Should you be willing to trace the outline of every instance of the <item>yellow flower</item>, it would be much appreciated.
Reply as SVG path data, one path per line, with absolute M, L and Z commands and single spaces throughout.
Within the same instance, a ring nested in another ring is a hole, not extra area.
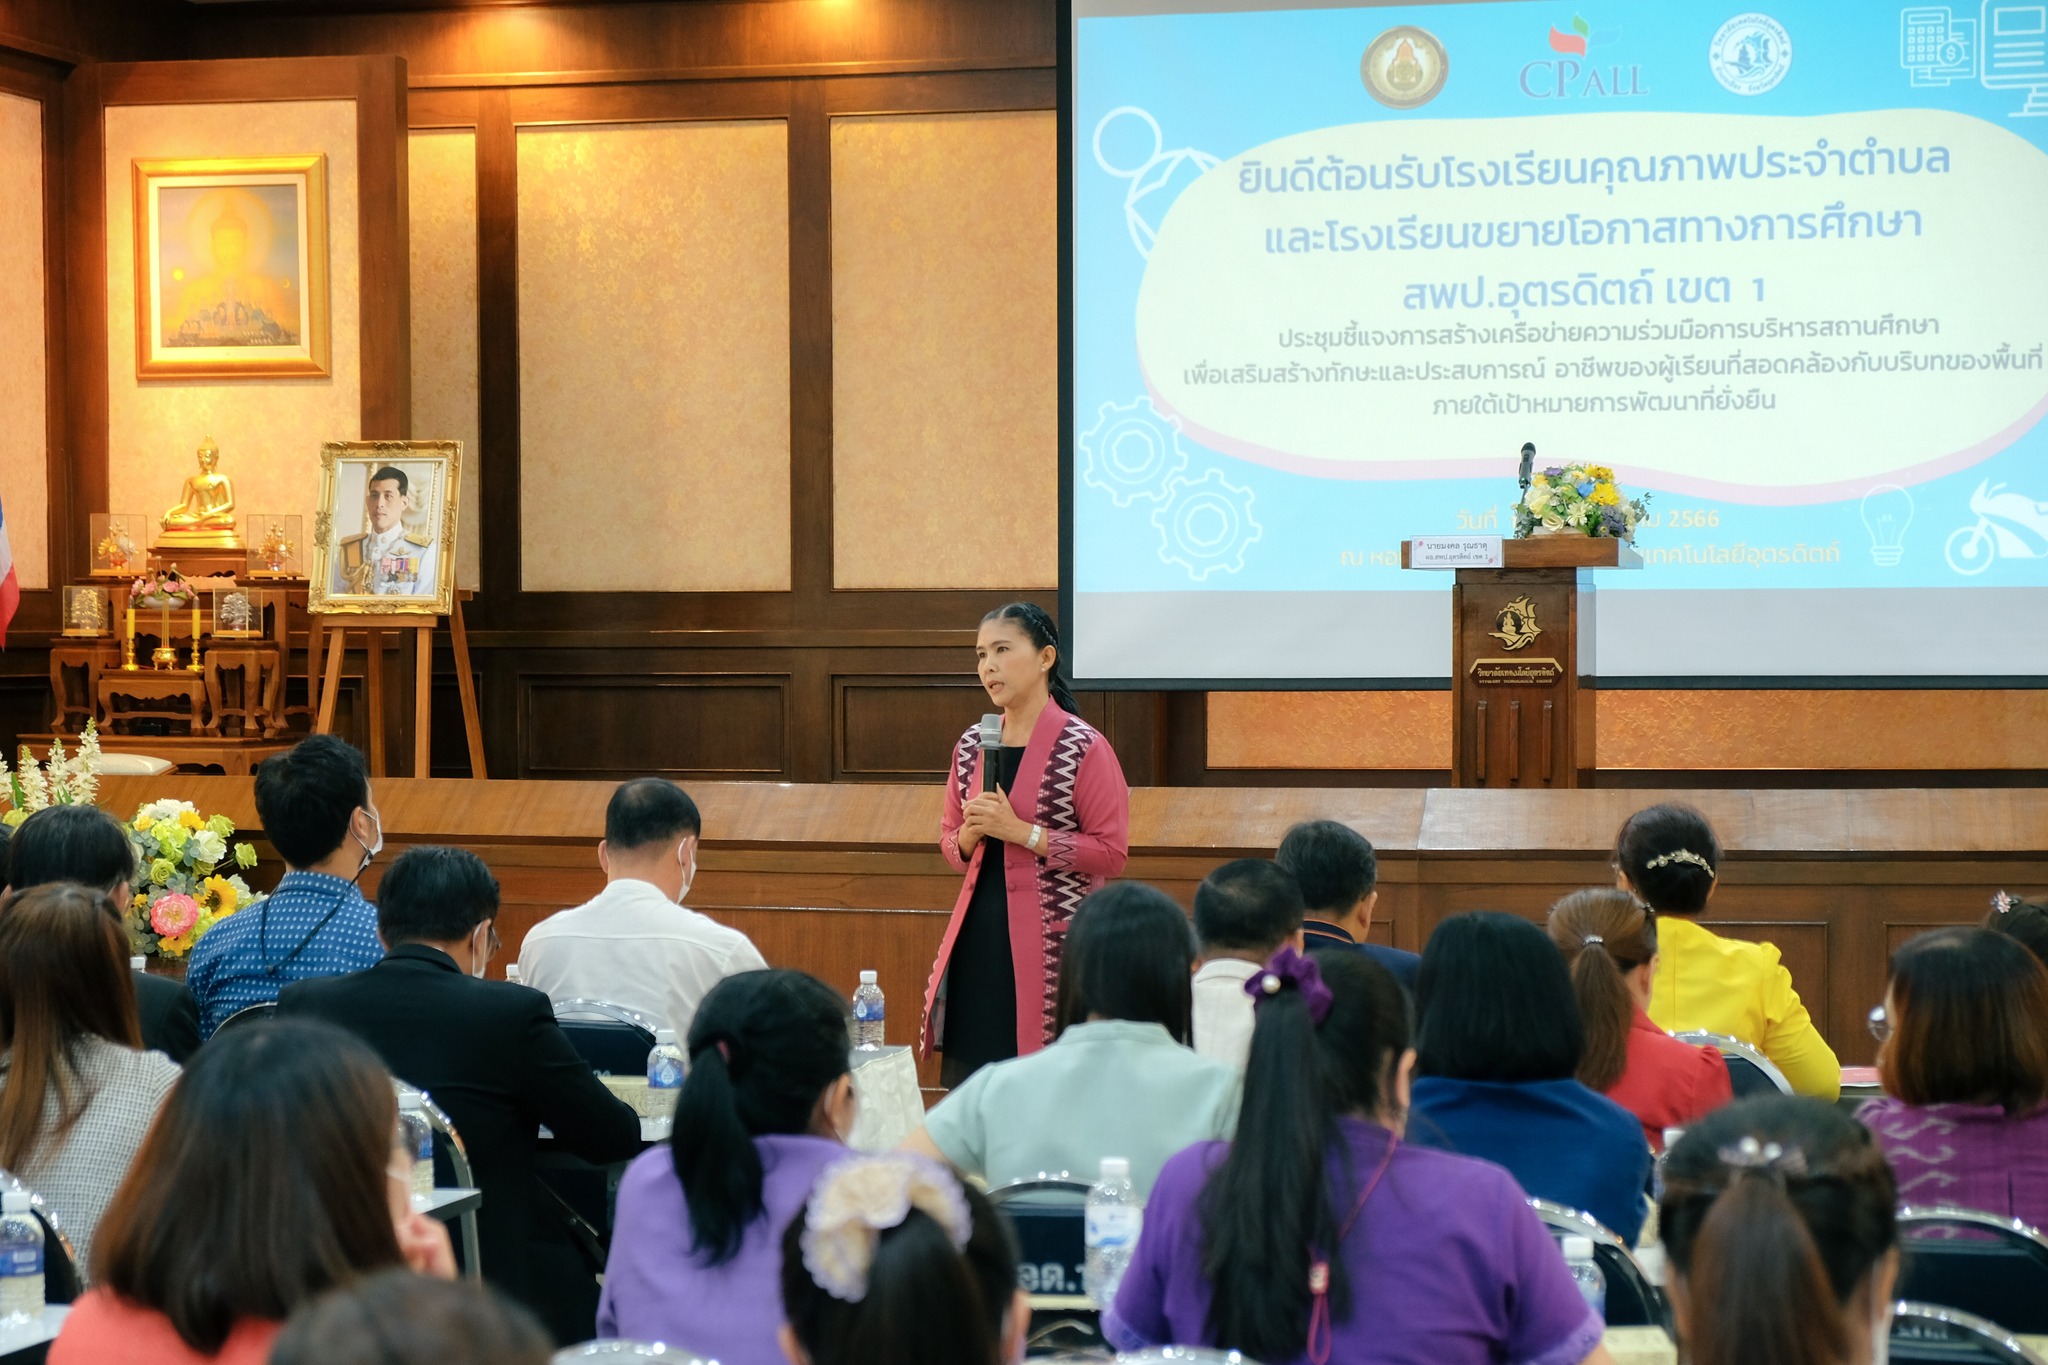
M 1618 490 L 1612 482 L 1598 484 L 1590 498 L 1593 503 L 1603 506 L 1615 506 L 1621 501 Z
M 1603 466 L 1590 466 L 1587 471 L 1588 475 L 1596 482 L 1606 482 L 1611 483 L 1615 477 L 1613 469 Z
M 1543 487 L 1547 487 L 1550 481 L 1545 473 L 1538 472 L 1533 474 L 1531 480 L 1532 486 Z
M 146 909 L 149 899 L 147 892 L 136 892 L 131 899 L 131 909 L 138 911 Z
M 149 832 L 154 822 L 146 809 L 137 815 L 133 823 L 133 828 L 139 832 Z
M 11 809 L 4 816 L 0 816 L 0 823 L 10 827 L 17 827 L 27 819 L 27 813 L 18 809 Z
M 224 878 L 216 876 L 207 878 L 203 885 L 208 907 L 214 914 L 224 917 L 233 913 L 238 903 L 238 893 L 234 885 Z
M 161 886 L 167 885 L 175 870 L 175 865 L 169 858 L 157 858 L 150 863 L 149 872 L 151 883 Z
M 160 955 L 173 957 L 185 955 L 193 946 L 195 934 L 189 930 L 186 934 L 173 937 L 164 937 L 159 939 L 157 949 Z
M 195 811 L 188 810 L 178 813 L 177 822 L 187 830 L 195 832 L 205 828 L 205 822 Z

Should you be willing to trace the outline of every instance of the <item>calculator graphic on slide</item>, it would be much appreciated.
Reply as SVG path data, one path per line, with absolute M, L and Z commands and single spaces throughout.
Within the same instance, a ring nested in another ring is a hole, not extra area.
M 1955 17 L 1947 6 L 1910 7 L 1901 12 L 1900 62 L 1911 74 L 1912 86 L 1946 85 L 1957 79 L 1967 80 L 1976 77 L 1977 23 L 1974 19 Z

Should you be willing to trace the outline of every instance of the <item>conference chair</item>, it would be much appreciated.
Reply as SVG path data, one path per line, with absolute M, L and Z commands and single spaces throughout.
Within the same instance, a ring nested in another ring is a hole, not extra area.
M 1965 1311 L 1901 1299 L 1894 1306 L 1894 1318 L 1889 1343 L 1889 1359 L 1899 1365 L 1950 1365 L 1998 1362 L 2002 1365 L 2048 1365 L 2043 1359 L 2004 1327 Z
M 1032 1355 L 1061 1351 L 1083 1351 L 1104 1346 L 1099 1327 L 1099 1307 L 1084 1295 L 1085 1205 L 1091 1183 L 1062 1174 L 1045 1174 L 995 1187 L 988 1192 L 989 1201 L 1008 1216 L 1018 1238 L 1020 1286 L 1026 1291 L 1033 1313 L 1028 1345 Z
M 649 1053 L 655 1045 L 656 1022 L 638 1012 L 610 1002 L 579 998 L 554 1003 L 554 1017 L 580 1055 L 599 1075 L 645 1075 Z
M 431 1094 L 395 1080 L 395 1090 L 401 1098 L 408 1093 L 419 1095 L 423 1113 L 436 1136 L 436 1153 L 446 1155 L 455 1187 L 476 1188 L 474 1174 L 462 1139 L 449 1117 L 433 1100 Z M 463 1272 L 467 1279 L 481 1280 L 480 1251 L 475 1211 L 471 1209 L 460 1214 L 457 1221 L 460 1234 Z
M 1781 1071 L 1754 1046 L 1731 1036 L 1702 1031 L 1685 1031 L 1674 1035 L 1679 1041 L 1698 1046 L 1711 1046 L 1719 1051 L 1729 1072 L 1733 1097 L 1737 1100 L 1772 1093 L 1793 1094 L 1792 1087 Z
M 277 1003 L 273 1000 L 252 1004 L 230 1014 L 215 1030 L 214 1037 L 233 1029 L 269 1021 L 277 1009 Z
M 1530 1198 L 1526 1201 L 1560 1244 L 1565 1236 L 1585 1236 L 1594 1244 L 1595 1262 L 1606 1280 L 1606 1323 L 1611 1327 L 1655 1326 L 1676 1340 L 1673 1321 L 1666 1296 L 1648 1277 L 1624 1241 L 1590 1214 L 1548 1200 Z
M 82 1287 L 76 1251 L 63 1227 L 59 1214 L 43 1198 L 10 1172 L 0 1169 L 0 1192 L 20 1192 L 29 1194 L 32 1213 L 44 1233 L 44 1256 L 45 1302 L 52 1304 L 70 1304 L 78 1297 Z
M 1168 1361 L 1180 1365 L 1258 1365 L 1258 1363 L 1236 1351 L 1202 1347 L 1166 1346 L 1119 1354 L 1114 1357 L 1118 1365 L 1165 1365 Z
M 1984 1317 L 2013 1332 L 2030 1335 L 2048 1335 L 2048 1237 L 2024 1223 L 2000 1215 L 1949 1206 L 1905 1206 L 1898 1211 L 1898 1228 L 1903 1251 L 1898 1293 L 1902 1299 L 1933 1304 Z
M 685 1349 L 660 1343 L 651 1343 L 618 1339 L 591 1341 L 563 1348 L 551 1356 L 551 1365 L 573 1365 L 577 1362 L 636 1359 L 658 1359 L 673 1365 L 719 1365 L 716 1361 Z

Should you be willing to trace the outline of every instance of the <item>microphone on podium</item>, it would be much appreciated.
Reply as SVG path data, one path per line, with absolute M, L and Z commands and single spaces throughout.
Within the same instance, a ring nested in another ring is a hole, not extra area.
M 1526 493 L 1532 483 L 1533 464 L 1536 454 L 1536 448 L 1533 442 L 1525 442 L 1520 451 L 1519 482 L 1520 488 Z
M 979 727 L 979 746 L 982 752 L 983 768 L 982 794 L 999 790 L 1003 718 L 1000 713 L 987 713 L 982 717 Z

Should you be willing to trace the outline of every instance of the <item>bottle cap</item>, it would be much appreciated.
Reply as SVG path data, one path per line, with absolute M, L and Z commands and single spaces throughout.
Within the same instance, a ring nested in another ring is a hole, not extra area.
M 8 1190 L 0 1199 L 0 1212 L 7 1214 L 26 1214 L 32 1211 L 32 1197 L 29 1192 L 17 1190 Z
M 132 971 L 140 972 L 146 970 L 146 957 L 143 955 L 133 955 L 130 959 L 130 966 Z
M 1663 1129 L 1661 1134 L 1664 1148 L 1667 1152 L 1682 1138 L 1687 1130 L 1683 1127 L 1668 1127 Z
M 402 1112 L 424 1112 L 424 1096 L 418 1092 L 408 1090 L 400 1093 L 399 1098 L 399 1107 Z
M 862 970 L 859 974 L 859 980 L 862 985 L 872 985 L 877 983 L 877 972 L 874 970 Z
M 673 1028 L 661 1027 L 656 1029 L 656 1046 L 674 1046 L 677 1042 L 677 1034 Z
M 1568 1261 L 1592 1261 L 1594 1257 L 1594 1242 L 1589 1236 L 1566 1236 L 1562 1241 L 1563 1257 Z
M 1102 1179 L 1128 1178 L 1130 1170 L 1130 1161 L 1123 1157 L 1102 1157 L 1100 1164 L 1100 1175 Z

